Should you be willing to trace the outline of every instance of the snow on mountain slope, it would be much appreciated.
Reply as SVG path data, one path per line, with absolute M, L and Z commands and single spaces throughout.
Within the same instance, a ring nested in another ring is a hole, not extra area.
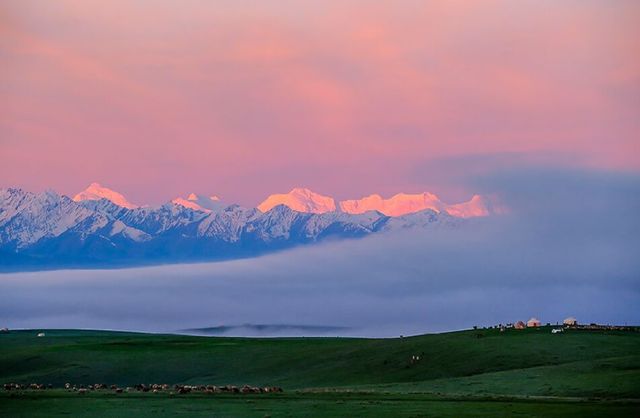
M 178 203 L 169 203 L 156 207 L 125 208 L 108 199 L 76 201 L 51 191 L 36 194 L 17 189 L 0 189 L 0 254 L 8 259 L 4 266 L 31 262 L 39 268 L 56 265 L 72 266 L 95 263 L 110 265 L 115 263 L 135 265 L 140 263 L 222 259 L 257 255 L 270 251 L 332 239 L 357 238 L 381 232 L 411 229 L 423 230 L 441 227 L 456 227 L 468 221 L 463 218 L 495 213 L 480 196 L 475 196 L 471 201 L 456 205 L 445 205 L 433 194 L 412 195 L 400 194 L 386 200 L 375 194 L 359 201 L 341 202 L 341 210 L 336 210 L 334 199 L 303 189 L 294 189 L 291 193 L 265 201 L 260 210 L 233 205 L 217 208 L 218 200 L 208 199 L 212 205 L 208 210 L 194 209 Z M 208 203 L 207 198 L 189 196 L 185 201 Z M 393 214 L 411 211 L 402 215 L 388 216 L 383 211 Z
M 73 200 L 77 202 L 89 200 L 95 200 L 106 199 L 119 206 L 129 209 L 137 208 L 138 206 L 131 203 L 121 194 L 108 188 L 104 187 L 95 181 L 89 185 L 86 189 L 74 196 Z
M 35 243 L 44 238 L 56 237 L 80 224 L 82 224 L 87 233 L 91 233 L 104 226 L 109 222 L 107 216 L 77 204 L 67 197 L 59 195 L 52 191 L 47 191 L 37 194 L 23 191 L 19 189 L 1 189 L 0 194 L 0 244 L 9 244 L 21 249 Z
M 261 212 L 265 213 L 279 205 L 283 205 L 297 212 L 321 214 L 337 211 L 353 215 L 362 214 L 371 211 L 377 211 L 387 216 L 395 217 L 427 210 L 431 210 L 440 213 L 446 213 L 452 216 L 464 218 L 490 215 L 488 205 L 485 198 L 475 194 L 470 201 L 451 205 L 442 201 L 435 194 L 429 193 L 411 194 L 399 193 L 387 199 L 375 194 L 359 199 L 339 201 L 337 208 L 335 200 L 331 197 L 318 194 L 304 188 L 295 188 L 287 194 L 275 194 L 270 196 L 257 207 Z
M 412 194 L 399 193 L 388 199 L 383 199 L 380 195 L 374 194 L 359 200 L 348 200 L 340 202 L 340 207 L 343 212 L 354 214 L 363 213 L 367 211 L 376 210 L 388 216 L 397 216 L 429 209 L 439 212 L 444 210 L 447 206 L 435 195 L 430 193 Z
M 143 231 L 128 226 L 121 221 L 117 219 L 112 225 L 109 236 L 121 235 L 134 241 L 139 242 L 151 240 L 151 236 Z
M 289 193 L 283 194 L 275 194 L 271 195 L 265 200 L 257 206 L 257 209 L 264 213 L 279 205 L 284 205 L 295 211 L 307 213 L 322 213 L 336 211 L 335 200 L 331 197 L 321 195 L 305 188 L 294 188 Z
M 386 200 L 377 193 L 360 199 L 340 201 L 336 206 L 336 201 L 331 197 L 322 195 L 305 188 L 294 188 L 288 193 L 271 195 L 256 207 L 260 212 L 265 213 L 279 205 L 283 205 L 297 212 L 319 214 L 333 212 L 337 210 L 352 215 L 365 213 L 369 211 L 377 211 L 388 216 L 400 216 L 425 210 L 432 210 L 439 213 L 444 212 L 456 217 L 468 218 L 490 215 L 490 206 L 485 197 L 474 195 L 470 201 L 454 204 L 448 204 L 442 201 L 435 194 L 429 193 L 411 194 L 399 193 Z M 122 194 L 102 186 L 98 183 L 92 183 L 89 187 L 75 196 L 73 200 L 77 202 L 99 202 L 105 199 L 120 208 L 135 209 L 139 207 L 129 202 Z M 207 213 L 222 211 L 226 206 L 217 196 L 206 197 L 192 193 L 185 198 L 181 197 L 173 199 L 170 203 L 196 211 Z M 109 212 L 116 213 L 112 207 Z
M 119 219 L 127 225 L 140 230 L 148 234 L 155 235 L 163 233 L 172 230 L 177 229 L 201 220 L 206 217 L 206 213 L 195 211 L 177 204 L 168 203 L 158 207 L 146 207 L 129 210 L 122 216 Z
M 103 199 L 98 200 L 85 200 L 77 202 L 77 204 L 83 207 L 87 208 L 91 210 L 96 211 L 107 214 L 113 218 L 117 218 L 127 213 L 127 212 L 131 210 L 121 206 L 115 204 L 109 200 Z
M 172 200 L 172 203 L 194 210 L 205 212 L 213 212 L 222 210 L 225 206 L 221 201 L 219 197 L 214 195 L 209 197 L 200 196 L 194 193 L 192 193 L 186 198 L 179 197 Z
M 231 205 L 221 211 L 217 212 L 213 212 L 199 222 L 197 228 L 197 236 L 200 237 L 212 238 L 221 241 L 233 243 L 240 241 L 244 229 L 248 222 L 263 214 L 256 209 L 247 209 L 237 205 Z
M 490 214 L 489 207 L 485 198 L 479 195 L 474 195 L 470 201 L 457 204 L 449 205 L 447 206 L 446 210 L 450 215 L 463 218 L 487 216 Z
M 256 239 L 267 242 L 275 240 L 285 240 L 290 239 L 293 231 L 302 229 L 302 224 L 312 215 L 301 211 L 296 211 L 285 205 L 277 205 L 260 216 L 249 221 L 245 227 L 245 232 Z
M 437 227 L 457 227 L 465 220 L 446 214 L 448 213 L 439 213 L 430 209 L 418 212 L 410 213 L 400 216 L 387 218 L 385 223 L 380 227 L 379 231 L 394 231 L 412 229 L 423 229 Z
M 427 210 L 431 210 L 439 213 L 444 212 L 450 215 L 463 218 L 481 216 L 487 216 L 489 212 L 484 198 L 478 195 L 474 195 L 470 201 L 457 204 L 450 205 L 443 202 L 434 194 L 430 193 L 412 194 L 399 193 L 388 199 L 383 199 L 380 195 L 374 194 L 358 200 L 347 200 L 339 202 L 339 207 L 343 212 L 353 214 L 358 214 L 373 210 L 378 211 L 388 216 L 396 217 Z
M 306 236 L 314 239 L 325 236 L 334 235 L 361 236 L 375 232 L 379 226 L 387 217 L 381 213 L 376 211 L 371 211 L 361 214 L 353 215 L 341 212 L 335 211 L 321 214 L 316 214 L 309 218 L 305 225 L 305 230 Z

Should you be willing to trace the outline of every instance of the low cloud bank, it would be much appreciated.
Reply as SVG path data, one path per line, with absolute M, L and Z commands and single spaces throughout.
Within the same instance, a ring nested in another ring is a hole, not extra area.
M 312 336 L 314 328 L 335 331 L 335 335 L 393 336 L 525 320 L 532 315 L 552 324 L 571 314 L 584 322 L 640 324 L 640 259 L 637 255 L 640 244 L 640 180 L 636 174 L 570 170 L 530 169 L 497 173 L 474 180 L 474 186 L 499 197 L 511 209 L 508 215 L 474 220 L 455 230 L 419 231 L 373 236 L 365 239 L 322 244 L 252 259 L 202 264 L 175 265 L 133 269 L 30 272 L 0 275 L 0 326 L 35 328 L 99 328 L 164 331 L 223 326 L 242 334 L 254 324 L 272 325 L 273 335 L 297 334 L 295 325 L 306 326 Z

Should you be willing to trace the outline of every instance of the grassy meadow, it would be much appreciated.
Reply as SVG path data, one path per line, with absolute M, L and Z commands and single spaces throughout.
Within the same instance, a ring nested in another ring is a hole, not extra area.
M 478 417 L 482 416 L 563 417 L 640 416 L 640 332 L 568 330 L 560 334 L 551 334 L 549 326 L 535 329 L 499 331 L 495 329 L 474 330 L 391 339 L 330 338 L 237 338 L 147 334 L 101 331 L 45 330 L 46 337 L 36 337 L 37 330 L 17 331 L 0 334 L 0 382 L 53 384 L 56 389 L 40 391 L 0 391 L 0 416 L 81 416 L 104 417 L 137 416 L 256 416 L 321 416 Z M 115 384 L 122 387 L 143 383 L 280 386 L 285 392 L 273 394 L 234 394 L 116 393 L 108 390 L 80 394 L 60 389 L 68 382 L 77 385 L 98 383 Z

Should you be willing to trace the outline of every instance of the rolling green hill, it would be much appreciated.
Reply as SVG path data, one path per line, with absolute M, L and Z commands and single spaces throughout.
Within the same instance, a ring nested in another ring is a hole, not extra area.
M 265 408 L 269 411 L 290 412 L 297 416 L 302 412 L 296 405 L 319 403 L 324 415 L 341 400 L 344 404 L 343 412 L 360 403 L 373 416 L 393 403 L 398 412 L 421 410 L 425 404 L 444 406 L 442 402 L 460 406 L 464 403 L 492 401 L 494 406 L 505 402 L 528 413 L 546 412 L 545 417 L 568 408 L 585 416 L 609 408 L 617 408 L 620 416 L 638 413 L 640 394 L 640 332 L 570 330 L 553 336 L 547 326 L 536 329 L 499 331 L 494 329 L 456 332 L 390 339 L 318 338 L 284 338 L 262 339 L 179 336 L 96 331 L 48 330 L 45 337 L 38 338 L 35 331 L 17 331 L 0 335 L 0 382 L 74 384 L 106 383 L 128 386 L 138 383 L 232 384 L 277 385 L 286 389 L 280 397 L 261 395 L 241 399 L 225 396 L 216 404 L 232 415 L 237 403 L 246 408 L 246 400 L 253 400 L 249 407 Z M 121 396 L 92 394 L 81 403 L 73 393 L 53 391 L 45 394 L 25 394 L 19 397 L 2 394 L 0 408 L 11 408 L 14 414 L 34 405 L 80 405 L 86 407 L 108 404 L 129 401 L 128 409 L 141 402 L 178 412 L 173 407 L 206 404 L 213 399 L 191 394 L 192 405 L 165 396 L 136 398 L 132 393 Z

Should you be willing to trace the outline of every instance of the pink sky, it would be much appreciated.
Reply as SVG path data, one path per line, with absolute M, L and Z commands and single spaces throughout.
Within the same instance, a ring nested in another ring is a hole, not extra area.
M 224 200 L 254 205 L 268 194 L 303 186 L 343 199 L 378 193 L 433 191 L 448 196 L 469 192 L 452 183 L 469 161 L 474 170 L 485 170 L 512 160 L 537 159 L 609 169 L 640 170 L 640 1 L 401 1 L 239 1 L 164 0 L 68 1 L 4 0 L 0 8 L 0 187 L 17 186 L 36 191 L 50 187 L 71 196 L 95 180 L 122 192 L 136 203 L 159 203 L 192 191 L 221 196 Z

